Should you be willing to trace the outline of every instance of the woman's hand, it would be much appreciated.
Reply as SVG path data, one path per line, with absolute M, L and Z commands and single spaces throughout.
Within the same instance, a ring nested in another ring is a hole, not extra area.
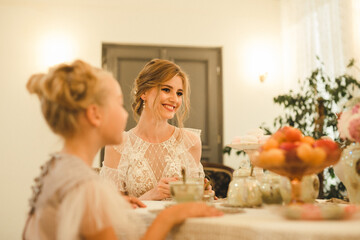
M 212 187 L 209 180 L 206 178 L 204 178 L 204 191 L 212 190 Z
M 204 178 L 204 195 L 208 195 L 211 196 L 213 195 L 215 200 L 219 199 L 215 196 L 215 192 L 212 189 L 212 187 L 209 180 L 206 178 Z
M 133 209 L 140 207 L 140 208 L 144 208 L 147 206 L 137 198 L 135 197 L 125 196 L 124 194 L 123 198 L 124 197 L 126 201 L 130 203 Z
M 144 194 L 139 198 L 142 200 L 161 200 L 172 197 L 171 196 L 170 191 L 170 187 L 169 183 L 173 181 L 177 181 L 179 179 L 177 177 L 173 177 L 169 178 L 161 178 L 157 186 L 151 190 Z

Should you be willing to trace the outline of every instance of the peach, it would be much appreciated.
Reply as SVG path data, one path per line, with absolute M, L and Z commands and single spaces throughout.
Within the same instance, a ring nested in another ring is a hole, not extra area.
M 312 147 L 307 143 L 302 143 L 297 149 L 297 156 L 304 162 L 310 164 L 308 165 L 316 166 L 321 165 L 325 160 L 327 154 L 326 153 L 323 149 L 318 147 L 314 148 Z
M 307 143 L 311 145 L 315 142 L 315 139 L 313 137 L 309 136 L 304 136 L 300 141 L 304 143 Z
M 280 144 L 279 148 L 284 150 L 289 151 L 298 147 L 298 143 L 290 142 L 284 142 Z
M 293 127 L 287 126 L 286 126 L 281 129 L 281 130 L 285 135 L 285 137 L 286 141 L 291 142 L 293 142 L 300 141 L 300 140 L 302 137 L 302 132 L 298 129 Z
M 326 153 L 324 149 L 317 147 L 316 146 L 313 150 L 313 158 L 311 164 L 315 166 L 321 165 L 325 160 L 327 154 Z
M 318 147 L 322 148 L 326 151 L 327 155 L 333 151 L 339 150 L 337 149 L 339 148 L 337 143 L 329 139 L 318 139 L 320 140 L 316 140 L 313 145 L 314 147 Z
M 297 155 L 302 161 L 306 162 L 310 162 L 312 160 L 313 154 L 313 149 L 310 144 L 306 143 L 303 143 L 297 148 L 296 153 L 297 151 Z
M 259 162 L 262 164 L 266 165 L 279 166 L 283 164 L 285 160 L 285 154 L 283 150 L 275 148 L 271 149 L 270 150 L 261 152 L 259 156 Z
M 279 146 L 278 140 L 277 142 L 274 138 L 269 138 L 271 139 L 268 139 L 262 147 L 263 150 L 267 150 L 275 148 L 278 148 Z
M 284 133 L 290 129 L 291 128 L 293 128 L 289 126 L 285 126 L 283 127 L 278 131 L 280 131 Z
M 300 141 L 300 140 L 302 136 L 302 134 L 300 130 L 296 129 L 291 129 L 293 130 L 288 131 L 285 133 L 287 141 L 293 141 L 291 142 L 299 141 Z
M 273 138 L 279 143 L 281 143 L 285 141 L 285 134 L 279 130 L 280 131 L 275 132 L 272 136 L 272 138 Z

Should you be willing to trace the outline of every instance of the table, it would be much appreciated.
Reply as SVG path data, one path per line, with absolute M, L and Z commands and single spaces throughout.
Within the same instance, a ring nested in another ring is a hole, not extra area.
M 182 225 L 175 227 L 169 235 L 167 239 L 202 240 L 237 240 L 241 239 L 252 240 L 281 240 L 285 239 L 298 240 L 351 240 L 360 239 L 360 217 L 357 215 L 347 220 L 308 221 L 300 220 L 288 220 L 281 216 L 276 211 L 277 207 L 265 207 L 259 208 L 245 208 L 242 213 L 230 214 L 225 214 L 221 217 L 205 218 L 195 218 L 187 219 Z M 142 209 L 136 209 L 135 211 L 149 226 L 156 216 L 156 211 L 164 208 L 170 202 L 164 201 L 143 201 L 149 207 Z

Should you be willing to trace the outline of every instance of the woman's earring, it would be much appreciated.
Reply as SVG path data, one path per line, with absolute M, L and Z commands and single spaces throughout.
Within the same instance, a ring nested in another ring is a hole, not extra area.
M 145 99 L 143 102 L 143 109 L 145 109 Z

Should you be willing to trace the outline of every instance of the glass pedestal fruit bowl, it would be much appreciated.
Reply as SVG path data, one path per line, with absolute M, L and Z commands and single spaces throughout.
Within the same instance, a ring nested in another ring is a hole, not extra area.
M 311 137 L 302 135 L 301 131 L 292 127 L 284 127 L 272 135 L 272 136 L 257 152 L 253 153 L 250 158 L 253 165 L 259 167 L 266 169 L 289 178 L 291 183 L 291 199 L 290 203 L 302 203 L 301 196 L 301 180 L 303 176 L 321 172 L 325 168 L 338 162 L 340 158 L 341 151 L 337 143 L 329 139 L 323 139 L 315 140 Z

